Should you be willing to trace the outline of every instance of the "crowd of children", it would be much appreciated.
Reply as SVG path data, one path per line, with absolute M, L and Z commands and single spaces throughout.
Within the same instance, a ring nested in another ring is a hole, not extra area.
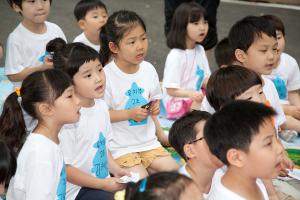
M 99 0 L 81 0 L 75 5 L 74 14 L 82 33 L 75 38 L 72 43 L 68 43 L 63 32 L 56 24 L 46 21 L 52 4 L 52 0 L 7 0 L 13 10 L 22 16 L 21 22 L 8 37 L 5 64 L 5 74 L 14 85 L 15 91 L 6 97 L 0 118 L 0 199 L 15 200 L 88 200 L 120 198 L 124 200 L 145 199 L 195 200 L 200 199 L 269 200 L 296 199 L 300 196 L 290 196 L 274 186 L 272 180 L 279 176 L 287 176 L 294 166 L 284 149 L 281 139 L 289 142 L 296 138 L 300 129 L 300 71 L 296 60 L 284 52 L 285 42 L 285 29 L 281 20 L 274 15 L 248 16 L 234 23 L 227 37 L 220 41 L 215 49 L 216 60 L 219 67 L 212 75 L 206 53 L 200 43 L 204 41 L 208 31 L 207 12 L 196 2 L 182 3 L 176 10 L 166 39 L 170 51 L 166 58 L 163 80 L 161 86 L 155 66 L 145 60 L 149 44 L 144 20 L 136 13 L 128 10 L 120 10 L 108 15 L 107 7 Z M 167 139 L 157 118 L 161 107 L 166 109 L 166 118 L 174 120 Z M 176 162 L 162 145 L 170 145 L 184 159 L 184 164 Z M 0 43 L 0 59 L 2 56 L 2 47 Z M 129 181 L 136 178 L 135 183 Z

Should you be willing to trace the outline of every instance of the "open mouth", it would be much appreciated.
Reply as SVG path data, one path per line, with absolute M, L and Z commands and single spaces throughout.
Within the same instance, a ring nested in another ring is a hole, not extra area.
M 139 54 L 135 57 L 138 59 L 143 59 L 144 58 L 144 54 L 142 53 L 140 54 Z
M 103 87 L 103 85 L 98 86 L 95 90 L 96 91 L 102 91 Z

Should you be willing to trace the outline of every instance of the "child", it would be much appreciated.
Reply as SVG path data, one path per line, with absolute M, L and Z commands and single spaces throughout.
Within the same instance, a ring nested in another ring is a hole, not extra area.
M 23 146 L 22 145 L 24 138 L 16 136 L 22 140 L 14 142 L 21 143 L 14 147 L 22 147 L 17 159 L 17 168 L 15 176 L 10 181 L 6 199 L 21 200 L 25 199 L 36 200 L 45 199 L 49 200 L 58 199 L 60 200 L 65 199 L 66 185 L 66 179 L 65 166 L 62 153 L 59 147 L 59 142 L 58 135 L 61 128 L 64 124 L 73 123 L 79 120 L 79 100 L 75 95 L 71 80 L 65 73 L 52 69 L 35 72 L 24 79 L 21 89 L 9 95 L 4 104 L 4 109 L 0 119 L 0 126 L 6 130 L 6 134 L 2 135 L 7 142 L 10 137 L 14 139 L 16 133 L 25 135 L 25 129 L 23 116 L 21 107 L 29 114 L 38 120 L 38 124 L 33 131 L 27 138 Z
M 167 38 L 167 45 L 171 50 L 168 55 L 166 61 L 163 80 L 163 87 L 166 91 L 164 98 L 164 103 L 166 108 L 167 118 L 177 118 L 179 117 L 190 109 L 192 102 L 194 103 L 192 108 L 199 104 L 201 104 L 203 96 L 201 88 L 205 88 L 210 72 L 208 61 L 204 49 L 201 45 L 197 44 L 203 41 L 207 35 L 208 29 L 207 15 L 205 9 L 195 2 L 191 2 L 189 3 L 183 3 L 177 8 L 173 17 L 171 28 Z
M 161 172 L 149 176 L 149 177 L 145 178 L 137 183 L 129 183 L 126 188 L 125 200 L 145 200 L 143 199 L 152 200 L 166 200 L 164 199 L 173 200 L 187 200 L 185 199 L 193 200 L 197 200 L 201 199 L 201 194 L 198 189 L 195 183 L 189 178 L 183 175 L 173 172 Z
M 65 36 L 61 29 L 55 24 L 46 21 L 50 11 L 51 0 L 37 0 L 33 1 L 21 0 L 8 0 L 11 7 L 23 17 L 22 21 L 9 36 L 7 42 L 7 50 L 5 64 L 5 72 L 8 77 L 13 83 L 16 88 L 20 86 L 22 81 L 30 74 L 36 71 L 41 71 L 53 67 L 51 62 L 47 59 L 42 60 L 40 59 L 45 53 L 45 47 L 48 42 L 56 37 L 60 37 L 66 40 Z
M 99 38 L 102 27 L 104 26 L 107 20 L 107 10 L 105 5 L 99 0 L 80 0 L 76 5 L 74 9 L 74 14 L 80 28 L 83 32 L 75 38 L 73 42 L 81 42 L 91 47 L 97 51 L 98 53 L 100 49 L 100 40 Z
M 7 145 L 5 141 L 1 139 L 0 142 L 0 160 L 1 158 L 0 165 L 0 200 L 5 200 L 5 188 L 8 184 L 11 178 L 15 174 L 17 166 L 16 159 L 16 157 L 12 149 Z
M 204 131 L 204 137 L 209 147 L 210 151 L 218 157 L 223 163 L 227 165 L 227 169 L 221 169 L 216 172 L 210 198 L 212 200 L 223 199 L 240 200 L 244 199 L 269 200 L 265 187 L 260 179 L 269 179 L 277 177 L 281 169 L 281 162 L 283 158 L 283 149 L 276 136 L 276 132 L 272 120 L 276 113 L 271 107 L 258 103 L 240 100 L 224 106 L 221 110 L 216 112 L 206 123 Z
M 159 143 L 155 134 L 155 125 L 152 119 L 149 115 L 159 115 L 159 100 L 161 97 L 161 91 L 158 76 L 156 71 L 152 64 L 144 61 L 148 47 L 148 43 L 145 24 L 139 16 L 134 12 L 123 10 L 114 13 L 109 17 L 102 36 L 107 37 L 101 48 L 100 53 L 103 57 L 103 63 L 106 63 L 113 53 L 113 61 L 106 65 L 104 69 L 107 77 L 107 86 L 104 98 L 110 109 L 110 118 L 112 122 L 113 134 L 110 143 L 110 149 L 113 156 L 121 167 L 129 169 L 131 171 L 138 172 L 142 178 L 153 172 L 176 170 L 178 167 L 176 163 L 165 149 Z
M 229 43 L 229 41 L 227 37 L 225 38 L 223 38 L 217 45 L 215 49 L 215 59 L 217 64 L 219 68 L 225 67 L 229 65 L 233 64 L 234 60 L 236 60 L 232 57 L 234 56 L 233 51 Z
M 210 117 L 209 113 L 202 111 L 192 111 L 175 121 L 170 130 L 169 135 L 169 140 L 173 148 L 182 156 L 187 163 L 179 169 L 179 173 L 187 176 L 193 179 L 201 193 L 204 195 L 204 199 L 208 199 L 214 172 L 224 164 L 219 160 L 212 154 L 210 152 L 205 140 L 203 140 L 203 131 L 206 120 Z
M 73 200 L 113 199 L 113 192 L 121 189 L 125 186 L 120 183 L 119 177 L 128 174 L 126 170 L 120 168 L 114 161 L 110 153 L 107 149 L 107 143 L 111 134 L 111 127 L 108 109 L 106 103 L 101 98 L 103 97 L 106 85 L 105 75 L 101 64 L 99 61 L 99 55 L 97 51 L 90 47 L 81 43 L 76 43 L 61 45 L 61 40 L 55 39 L 61 47 L 54 52 L 53 59 L 54 67 L 63 70 L 69 74 L 73 81 L 76 95 L 80 98 L 82 107 L 80 111 L 81 115 L 79 122 L 63 127 L 60 134 L 60 145 L 62 149 L 66 164 L 67 180 L 67 193 L 66 195 L 68 200 Z M 110 172 L 116 177 L 110 177 Z

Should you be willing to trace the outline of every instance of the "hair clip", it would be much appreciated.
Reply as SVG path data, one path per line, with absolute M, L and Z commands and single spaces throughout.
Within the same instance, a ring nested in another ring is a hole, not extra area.
M 146 190 L 147 178 L 144 178 L 141 183 L 139 187 L 139 192 L 144 192 Z
M 16 93 L 19 98 L 20 96 L 20 88 L 18 86 L 15 90 Z

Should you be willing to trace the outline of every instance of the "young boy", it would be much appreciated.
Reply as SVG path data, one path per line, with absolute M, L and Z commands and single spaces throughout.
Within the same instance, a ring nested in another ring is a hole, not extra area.
M 269 200 L 266 189 L 260 179 L 269 179 L 277 177 L 281 169 L 281 165 L 283 148 L 277 139 L 276 132 L 272 120 L 276 113 L 272 108 L 259 103 L 239 100 L 226 105 L 219 111 L 214 114 L 206 123 L 204 131 L 204 137 L 208 145 L 211 152 L 218 157 L 221 161 L 227 165 L 227 169 L 221 169 L 216 172 L 212 189 L 211 194 L 209 199 L 214 200 L 220 199 L 241 200 L 247 199 L 250 200 Z
M 225 67 L 229 65 L 233 64 L 234 60 L 235 60 L 233 57 L 233 51 L 229 43 L 229 41 L 227 37 L 225 37 L 216 45 L 215 52 L 215 59 L 217 64 L 219 68 Z
M 181 156 L 187 163 L 179 169 L 179 173 L 187 176 L 193 179 L 196 183 L 199 189 L 203 195 L 206 200 L 209 196 L 210 190 L 214 172 L 224 164 L 212 154 L 210 152 L 206 143 L 203 139 L 203 131 L 206 120 L 211 116 L 209 113 L 202 111 L 193 111 L 188 113 L 184 116 L 175 121 L 170 130 L 169 135 L 169 140 L 171 145 Z
M 22 17 L 22 21 L 9 36 L 7 42 L 7 50 L 5 64 L 5 72 L 9 79 L 13 82 L 15 87 L 20 87 L 23 80 L 31 73 L 53 67 L 52 63 L 47 59 L 41 61 L 40 59 L 45 53 L 46 44 L 51 40 L 57 37 L 60 37 L 66 40 L 64 33 L 57 25 L 46 21 L 50 11 L 51 0 L 38 0 L 34 1 L 24 0 L 9 0 L 8 2 L 15 12 L 18 12 Z
M 75 38 L 73 42 L 80 42 L 85 44 L 93 48 L 98 52 L 99 52 L 100 48 L 100 38 L 99 40 L 101 29 L 106 23 L 108 16 L 106 6 L 99 0 L 80 0 L 76 5 L 74 10 L 74 14 L 80 28 L 83 32 Z

